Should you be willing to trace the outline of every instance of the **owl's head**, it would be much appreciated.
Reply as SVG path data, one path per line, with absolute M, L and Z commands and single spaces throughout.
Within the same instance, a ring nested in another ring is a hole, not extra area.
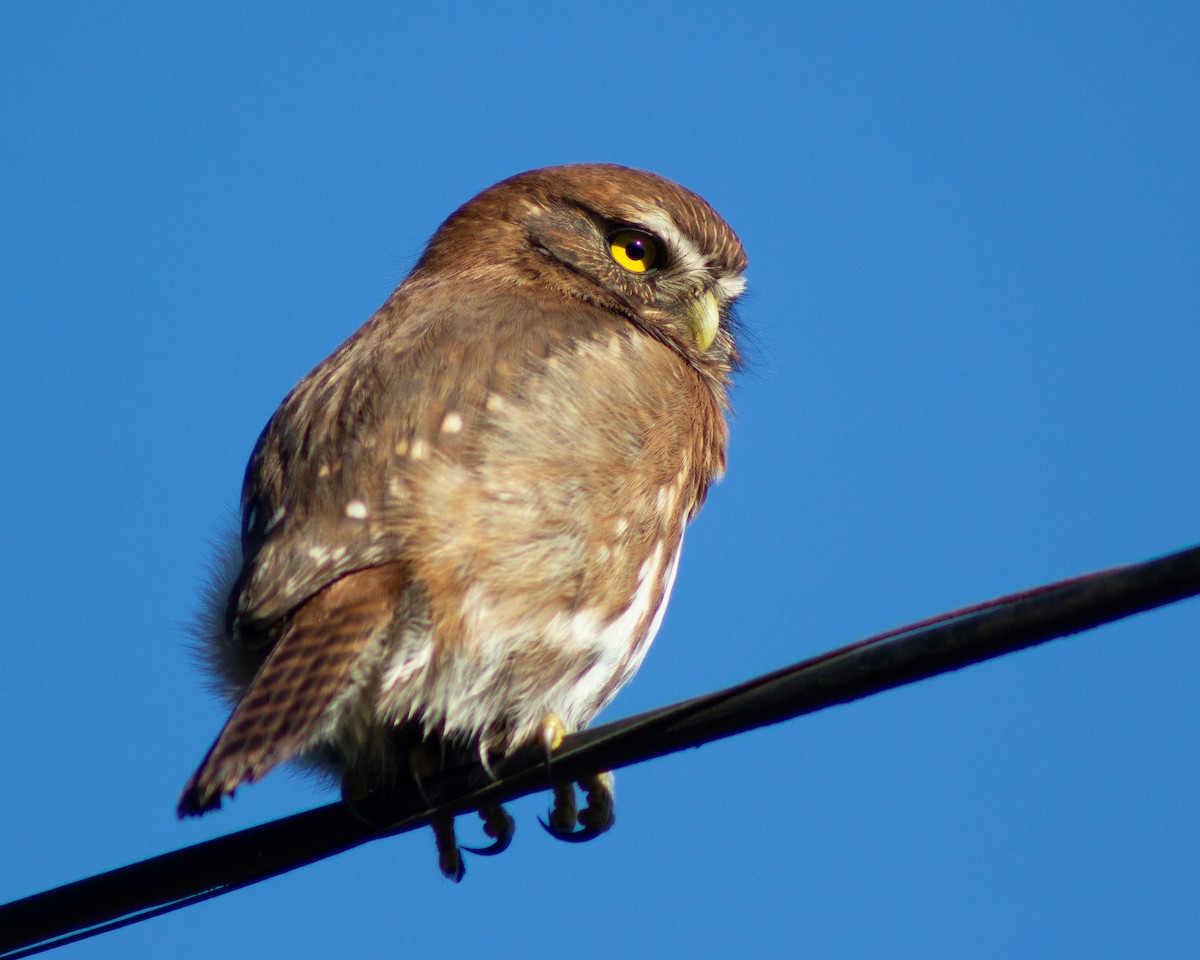
M 649 335 L 666 343 L 704 373 L 722 377 L 739 362 L 732 329 L 731 306 L 744 289 L 747 256 L 735 232 L 701 197 L 671 181 L 651 173 L 611 164 L 578 164 L 527 171 L 491 187 L 463 205 L 438 229 L 412 275 L 430 283 L 463 279 L 473 283 L 518 284 L 551 294 L 585 301 L 623 315 Z

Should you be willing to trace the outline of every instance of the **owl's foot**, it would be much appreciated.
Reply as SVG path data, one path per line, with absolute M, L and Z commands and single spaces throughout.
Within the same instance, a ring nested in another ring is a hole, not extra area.
M 453 817 L 434 819 L 431 824 L 434 834 L 438 855 L 439 867 L 444 877 L 456 883 L 461 882 L 465 874 L 465 865 L 456 838 Z
M 585 831 L 591 831 L 593 836 L 606 832 L 615 825 L 615 776 L 610 772 L 604 772 L 587 777 L 579 783 L 584 792 L 587 803 L 577 818 Z
M 610 771 L 587 777 L 579 782 L 587 801 L 585 807 L 577 813 L 574 786 L 570 784 L 555 786 L 554 791 L 554 804 L 549 815 L 549 823 L 539 820 L 544 829 L 553 837 L 566 842 L 577 843 L 589 841 L 608 831 L 615 823 L 615 779 Z M 577 823 L 580 829 L 575 830 Z
M 499 803 L 481 806 L 479 813 L 484 825 L 484 833 L 493 839 L 492 843 L 485 847 L 478 848 L 463 846 L 461 850 L 483 856 L 493 856 L 504 852 L 509 846 L 515 833 L 515 822 Z
M 549 822 L 542 822 L 543 827 L 554 836 L 572 835 L 578 823 L 578 817 L 574 783 L 557 785 L 553 788 L 554 802 L 548 816 Z

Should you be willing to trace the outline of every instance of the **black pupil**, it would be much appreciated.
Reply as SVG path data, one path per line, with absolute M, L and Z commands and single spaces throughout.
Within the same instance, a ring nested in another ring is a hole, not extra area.
M 634 239 L 627 242 L 625 250 L 627 256 L 634 261 L 639 261 L 645 258 L 646 254 L 645 244 L 643 240 L 639 239 Z

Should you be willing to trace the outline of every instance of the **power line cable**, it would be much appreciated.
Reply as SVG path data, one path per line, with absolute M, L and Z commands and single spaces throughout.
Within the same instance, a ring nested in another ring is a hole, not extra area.
M 0 906 L 0 960 L 15 960 L 215 897 L 336 854 L 366 842 L 420 828 L 436 817 L 471 811 L 486 803 L 506 802 L 562 782 L 626 766 L 840 704 L 1095 627 L 1200 593 L 1200 546 L 1149 561 L 1069 579 L 945 614 L 831 651 L 727 689 L 574 734 L 555 753 L 550 770 L 539 748 L 525 748 L 494 767 L 495 781 L 476 763 L 447 771 L 427 801 L 414 786 L 370 795 L 350 808 L 342 803 L 332 804 L 155 857 Z

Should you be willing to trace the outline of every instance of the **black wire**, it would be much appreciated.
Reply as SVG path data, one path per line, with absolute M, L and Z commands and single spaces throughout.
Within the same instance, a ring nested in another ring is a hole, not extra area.
M 477 765 L 452 769 L 439 778 L 432 806 L 413 789 L 370 795 L 352 809 L 339 802 L 188 847 L 0 906 L 0 960 L 15 960 L 187 906 L 328 857 L 368 841 L 418 828 L 433 819 L 512 799 L 597 772 L 633 764 L 873 694 L 1080 631 L 1200 593 L 1200 546 L 1149 561 L 1060 582 L 947 614 L 840 648 L 731 688 L 572 735 L 554 754 L 552 771 L 537 747 L 521 751 L 499 764 L 494 781 Z
M 35 945 L 14 951 L 5 952 L 2 956 L 7 960 L 17 960 L 122 928 L 214 897 L 230 891 L 235 887 L 227 887 L 206 891 L 171 902 L 152 909 L 134 913 L 69 934 L 39 942 Z

